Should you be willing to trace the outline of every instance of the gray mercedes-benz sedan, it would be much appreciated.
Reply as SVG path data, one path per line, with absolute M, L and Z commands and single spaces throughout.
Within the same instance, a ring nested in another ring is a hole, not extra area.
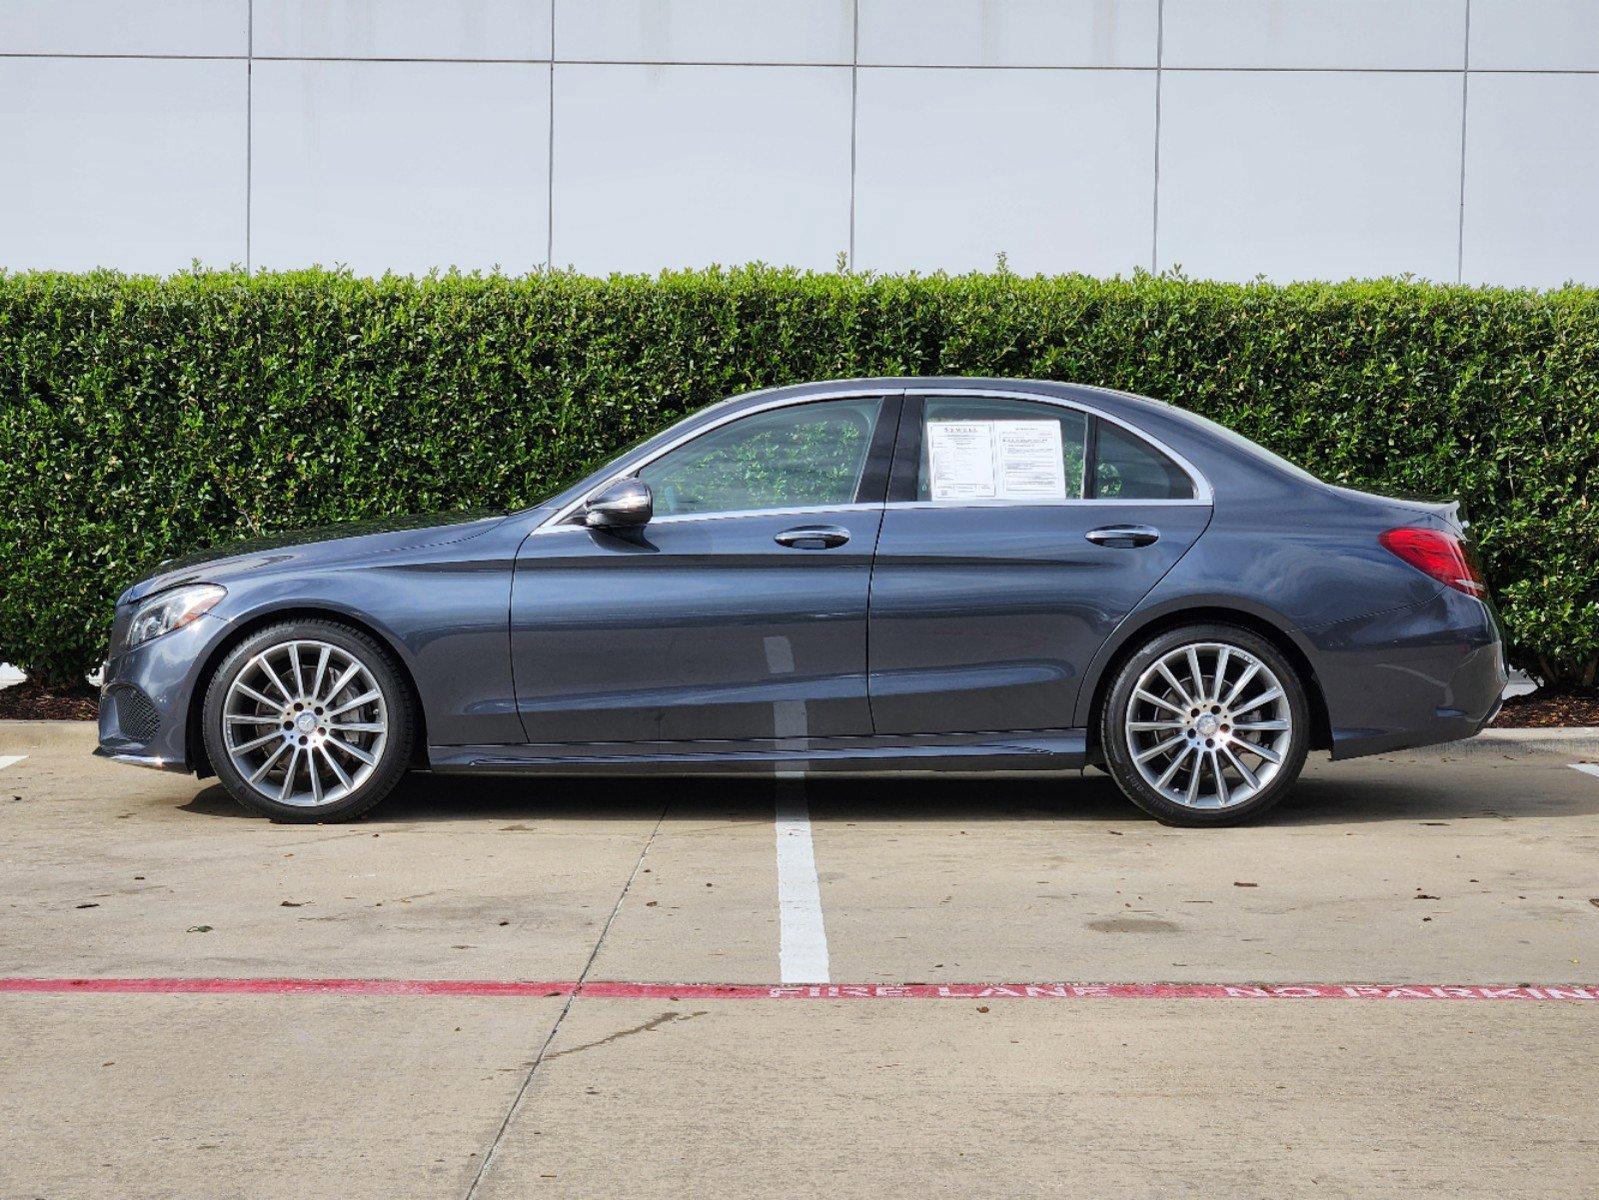
M 1472 736 L 1493 717 L 1506 679 L 1500 632 L 1455 505 L 1384 498 L 1329 485 L 1224 428 L 1158 401 L 1080 385 L 971 378 L 880 378 L 816 383 L 737 396 L 691 416 L 545 502 L 511 514 L 422 518 L 314 531 L 170 562 L 119 598 L 104 677 L 98 753 L 123 762 L 216 776 L 244 806 L 280 821 L 352 819 L 378 803 L 408 769 L 491 774 L 1058 771 L 1102 765 L 1134 803 L 1168 824 L 1219 825 L 1258 816 L 1288 791 L 1312 748 L 1339 759 Z

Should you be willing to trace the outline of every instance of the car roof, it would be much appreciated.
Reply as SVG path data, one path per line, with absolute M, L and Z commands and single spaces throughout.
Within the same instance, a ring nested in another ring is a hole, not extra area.
M 999 377 L 966 376 L 864 376 L 815 381 L 766 388 L 734 396 L 700 411 L 723 411 L 727 408 L 761 405 L 790 398 L 800 400 L 842 393 L 847 394 L 880 390 L 886 392 L 953 389 L 977 391 L 1019 392 L 1075 401 L 1086 406 L 1129 417 L 1136 413 L 1183 418 L 1182 410 L 1160 400 L 1104 387 L 1057 381 Z

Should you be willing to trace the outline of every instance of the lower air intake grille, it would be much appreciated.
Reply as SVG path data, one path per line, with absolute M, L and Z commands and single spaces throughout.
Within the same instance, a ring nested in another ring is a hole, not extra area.
M 116 706 L 118 728 L 123 736 L 140 743 L 147 743 L 154 739 L 159 730 L 160 716 L 151 700 L 138 688 L 126 685 L 113 688 L 112 693 Z

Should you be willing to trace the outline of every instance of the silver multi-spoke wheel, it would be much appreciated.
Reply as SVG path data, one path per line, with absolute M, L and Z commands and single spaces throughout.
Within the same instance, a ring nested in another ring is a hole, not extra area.
M 222 741 L 232 765 L 244 782 L 262 798 L 284 805 L 307 808 L 334 804 L 361 788 L 380 761 L 389 732 L 389 718 L 384 696 L 370 667 L 349 651 L 324 641 L 303 638 L 269 646 L 250 658 L 228 686 L 222 709 Z
M 1292 712 L 1283 683 L 1263 660 L 1240 647 L 1217 642 L 1201 641 L 1180 646 L 1159 657 L 1139 676 L 1126 709 L 1124 732 L 1129 756 L 1144 782 L 1167 800 L 1190 809 L 1225 809 L 1244 803 L 1265 789 L 1283 767 L 1294 734 Z

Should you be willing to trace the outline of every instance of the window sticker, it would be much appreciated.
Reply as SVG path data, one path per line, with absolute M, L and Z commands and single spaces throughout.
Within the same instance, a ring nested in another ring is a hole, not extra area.
M 1034 420 L 929 421 L 926 427 L 930 473 L 930 497 L 933 502 L 972 500 L 1064 500 L 1067 496 L 1061 428 L 1058 420 Z

